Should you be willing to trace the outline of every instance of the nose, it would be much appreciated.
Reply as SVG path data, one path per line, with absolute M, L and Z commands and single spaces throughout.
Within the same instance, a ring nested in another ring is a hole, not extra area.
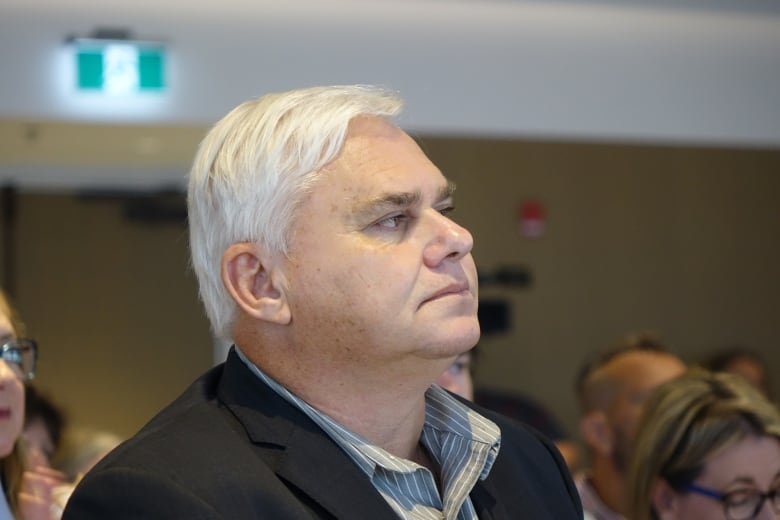
M 438 211 L 433 209 L 429 210 L 430 216 L 427 227 L 430 231 L 430 236 L 424 252 L 424 261 L 427 267 L 434 267 L 446 260 L 457 261 L 470 253 L 473 247 L 473 237 L 469 231 Z
M 7 382 L 17 379 L 17 374 L 11 366 L 4 360 L 0 360 L 0 389 L 2 389 Z

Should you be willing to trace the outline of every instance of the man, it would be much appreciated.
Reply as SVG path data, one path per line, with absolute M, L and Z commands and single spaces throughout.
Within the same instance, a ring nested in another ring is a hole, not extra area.
M 633 443 L 644 404 L 654 389 L 662 383 L 679 375 L 685 370 L 685 365 L 658 340 L 646 333 L 628 336 L 613 348 L 599 354 L 581 369 L 576 385 L 581 408 L 580 432 L 590 455 L 590 468 L 577 474 L 575 479 L 581 498 L 586 519 L 605 520 L 624 520 L 628 508 L 627 483 Z
M 204 303 L 216 335 L 235 342 L 226 362 L 209 372 L 130 440 L 88 472 L 68 504 L 65 519 L 120 518 L 337 518 L 341 519 L 488 518 L 575 519 L 582 515 L 577 494 L 560 458 L 550 443 L 491 414 L 488 419 L 431 384 L 457 356 L 478 342 L 477 285 L 470 233 L 447 217 L 453 207 L 453 187 L 407 134 L 386 120 L 401 109 L 397 97 L 372 87 L 321 87 L 271 95 L 242 104 L 220 121 L 202 143 L 191 173 L 188 195 L 192 256 Z

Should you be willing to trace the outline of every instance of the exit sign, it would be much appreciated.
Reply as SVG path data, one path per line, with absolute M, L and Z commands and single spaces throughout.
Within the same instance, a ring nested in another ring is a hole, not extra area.
M 77 87 L 79 91 L 112 94 L 128 94 L 148 92 L 163 92 L 165 88 L 165 50 L 163 45 L 128 41 L 111 41 L 90 40 L 77 43 L 75 49 L 77 72 Z

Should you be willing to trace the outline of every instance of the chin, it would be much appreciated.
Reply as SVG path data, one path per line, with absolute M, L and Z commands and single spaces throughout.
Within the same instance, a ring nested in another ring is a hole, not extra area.
M 8 456 L 12 451 L 14 446 L 14 442 L 9 442 L 5 440 L 3 440 L 0 444 L 0 458 L 4 458 Z
M 475 346 L 479 340 L 480 336 L 480 329 L 478 323 L 476 322 L 467 326 L 459 326 L 455 325 L 442 327 L 440 330 L 446 332 L 446 337 L 440 337 L 437 341 L 433 342 L 431 350 L 447 356 L 456 356 L 469 350 Z
M 481 334 L 480 328 L 478 324 L 471 329 L 468 333 L 463 335 L 462 341 L 464 346 L 463 349 L 464 352 L 469 350 L 475 346 L 478 342 L 480 338 Z

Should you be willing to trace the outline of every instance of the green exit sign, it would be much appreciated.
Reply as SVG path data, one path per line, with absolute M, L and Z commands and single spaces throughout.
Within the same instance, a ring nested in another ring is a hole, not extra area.
M 102 92 L 108 94 L 127 94 L 147 92 L 163 92 L 165 88 L 165 48 L 160 44 L 155 44 L 119 41 L 103 42 L 95 40 L 76 43 L 77 89 L 86 92 Z

